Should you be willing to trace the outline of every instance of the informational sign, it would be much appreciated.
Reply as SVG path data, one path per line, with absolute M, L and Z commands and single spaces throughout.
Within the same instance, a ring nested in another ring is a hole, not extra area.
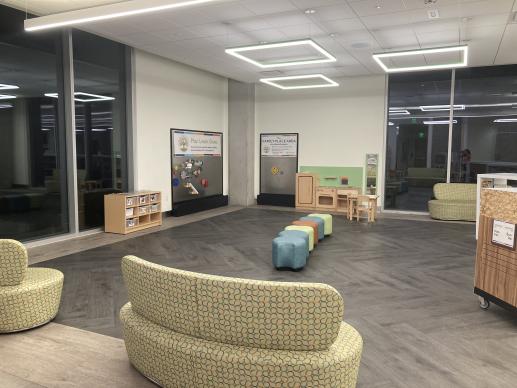
M 278 133 L 274 134 L 260 134 L 260 194 L 266 194 L 285 195 L 294 196 L 295 192 L 295 179 L 298 167 L 298 134 L 294 133 Z
M 191 155 L 206 156 L 222 156 L 222 133 L 217 133 L 186 131 L 175 130 L 173 133 L 174 156 L 187 156 Z
M 298 134 L 261 134 L 261 157 L 297 157 L 298 143 Z
M 515 233 L 516 226 L 517 225 L 501 221 L 495 220 L 493 221 L 492 238 L 492 243 L 506 248 L 515 249 L 516 246 Z
M 172 158 L 171 163 L 171 180 L 173 203 L 175 204 L 200 198 L 214 196 L 223 194 L 223 176 L 222 133 L 212 132 L 201 132 L 185 130 L 171 129 L 171 154 Z

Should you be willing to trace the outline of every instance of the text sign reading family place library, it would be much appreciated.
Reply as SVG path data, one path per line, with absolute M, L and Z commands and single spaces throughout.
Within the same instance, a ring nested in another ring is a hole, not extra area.
M 266 157 L 297 157 L 297 150 L 298 134 L 261 134 L 261 156 Z
M 222 156 L 222 134 L 218 133 L 184 131 L 174 130 L 173 134 L 174 152 L 175 156 L 201 155 L 210 156 Z

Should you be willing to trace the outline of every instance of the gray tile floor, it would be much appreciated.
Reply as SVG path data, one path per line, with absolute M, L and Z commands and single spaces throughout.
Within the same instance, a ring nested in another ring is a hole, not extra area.
M 287 224 L 299 217 L 299 212 L 249 208 L 208 219 L 58 258 L 37 265 L 58 268 L 66 274 L 63 301 L 56 322 L 116 337 L 121 337 L 118 310 L 128 300 L 120 271 L 120 258 L 126 254 L 134 254 L 157 263 L 183 269 L 221 275 L 270 280 L 321 282 L 331 284 L 341 292 L 345 300 L 345 319 L 361 332 L 365 343 L 359 387 L 517 387 L 517 316 L 495 306 L 486 311 L 481 310 L 472 291 L 475 251 L 474 224 L 428 222 L 381 218 L 376 224 L 361 224 L 334 217 L 334 234 L 319 245 L 313 253 L 305 270 L 297 273 L 273 270 L 271 263 L 271 239 Z

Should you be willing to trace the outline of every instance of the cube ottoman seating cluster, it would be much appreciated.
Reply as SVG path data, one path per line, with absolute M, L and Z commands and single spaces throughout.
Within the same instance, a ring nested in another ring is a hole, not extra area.
M 314 248 L 324 237 L 332 234 L 332 216 L 328 214 L 311 214 L 295 221 L 284 229 L 273 241 L 272 246 L 272 258 L 273 264 L 276 269 L 284 269 L 300 270 L 304 268 L 310 253 Z

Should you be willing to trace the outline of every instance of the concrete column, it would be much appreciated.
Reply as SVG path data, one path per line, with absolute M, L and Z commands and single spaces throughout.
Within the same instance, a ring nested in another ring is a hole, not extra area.
M 256 151 L 255 138 L 255 85 L 232 80 L 229 80 L 228 91 L 228 151 L 229 173 L 229 201 L 230 205 L 248 206 L 255 203 L 254 194 L 254 156 Z

